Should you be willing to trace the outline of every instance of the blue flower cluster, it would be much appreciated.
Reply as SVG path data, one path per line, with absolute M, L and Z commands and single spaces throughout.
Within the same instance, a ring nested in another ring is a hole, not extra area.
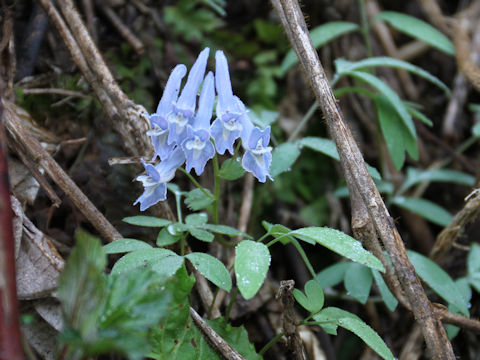
M 174 176 L 177 169 L 185 163 L 186 171 L 190 172 L 194 168 L 197 175 L 201 175 L 207 162 L 217 153 L 222 155 L 227 151 L 233 155 L 234 142 L 240 137 L 244 151 L 242 165 L 245 170 L 251 172 L 261 182 L 265 182 L 267 177 L 273 180 L 268 172 L 272 159 L 270 142 L 270 126 L 263 130 L 254 126 L 248 115 L 248 111 L 240 99 L 233 94 L 227 60 L 222 51 L 217 51 L 215 57 L 216 62 L 215 75 L 211 72 L 205 74 L 210 48 L 205 48 L 199 55 L 191 69 L 183 89 L 180 94 L 181 83 L 187 72 L 186 66 L 182 64 L 176 66 L 171 72 L 156 112 L 148 116 L 151 128 L 146 134 L 151 137 L 155 155 L 149 164 L 142 160 L 147 175 L 141 175 L 136 178 L 145 188 L 143 193 L 134 204 L 140 203 L 140 210 L 143 211 L 155 204 L 166 199 L 166 185 Z M 211 123 L 216 94 L 217 94 L 216 119 Z M 197 95 L 201 84 L 202 86 L 197 109 Z

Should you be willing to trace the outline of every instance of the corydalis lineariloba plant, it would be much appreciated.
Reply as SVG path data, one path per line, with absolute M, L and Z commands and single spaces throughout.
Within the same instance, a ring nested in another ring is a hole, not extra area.
M 270 127 L 263 129 L 254 126 L 242 101 L 233 94 L 227 60 L 222 50 L 217 51 L 215 57 L 216 61 L 215 74 L 209 72 L 205 75 L 209 52 L 209 48 L 205 48 L 199 55 L 189 73 L 187 80 L 180 94 L 181 83 L 187 72 L 186 65 L 178 64 L 171 72 L 156 112 L 148 116 L 152 128 L 146 133 L 151 139 L 155 151 L 151 162 L 142 161 L 147 175 L 139 175 L 136 180 L 142 182 L 145 189 L 143 194 L 133 204 L 140 203 L 141 212 L 157 203 L 166 199 L 166 184 L 174 178 L 176 170 L 186 162 L 185 168 L 188 173 L 194 168 L 197 175 L 201 175 L 207 162 L 215 156 L 215 151 L 222 156 L 227 151 L 233 155 L 234 142 L 240 137 L 244 151 L 242 165 L 245 170 L 250 172 L 261 182 L 265 182 L 267 177 L 273 180 L 269 172 L 272 159 L 270 142 Z M 215 97 L 217 95 L 216 118 L 211 124 Z M 201 84 L 202 86 L 197 109 L 197 96 Z

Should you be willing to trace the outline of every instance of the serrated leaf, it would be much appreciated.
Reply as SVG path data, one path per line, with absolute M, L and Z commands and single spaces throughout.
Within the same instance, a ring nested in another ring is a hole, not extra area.
M 350 262 L 339 262 L 341 263 L 334 264 L 324 269 L 318 273 L 315 279 L 320 285 L 324 288 L 332 287 L 340 283 L 344 280 L 345 273 L 349 267 Z
M 305 237 L 313 240 L 323 246 L 349 259 L 377 270 L 384 272 L 385 270 L 381 262 L 372 254 L 363 248 L 360 242 L 340 231 L 334 229 L 323 227 L 308 227 L 293 231 L 291 234 L 302 241 Z
M 454 282 L 449 275 L 434 262 L 421 254 L 409 250 L 407 253 L 419 277 L 426 283 L 441 297 L 449 303 L 454 305 L 466 316 L 468 316 L 468 300 L 464 298 Z
M 469 186 L 473 186 L 475 182 L 475 177 L 469 174 L 458 171 L 446 169 L 429 169 L 425 170 L 409 167 L 406 174 L 406 179 L 400 188 L 397 192 L 397 194 L 402 194 L 408 189 L 417 184 L 424 182 L 449 182 L 461 185 Z
M 170 250 L 161 248 L 155 248 L 151 249 L 139 250 L 131 252 L 119 259 L 112 268 L 112 274 L 118 274 L 134 270 L 134 269 L 142 267 L 150 269 L 157 272 L 162 275 L 168 277 L 176 273 L 183 263 L 183 258 Z
M 99 319 L 100 341 L 95 346 L 98 350 L 102 341 L 109 348 L 109 352 L 120 352 L 127 355 L 129 359 L 143 359 L 150 348 L 147 337 L 150 328 L 157 325 L 161 319 L 167 314 L 171 293 L 164 291 L 165 279 L 160 278 L 157 273 L 144 269 L 138 269 L 131 272 L 118 275 L 108 275 L 106 303 L 103 314 Z
M 314 47 L 317 49 L 334 39 L 348 33 L 359 29 L 358 25 L 348 22 L 343 22 L 339 21 L 337 22 L 330 22 L 322 25 L 315 28 L 310 31 L 310 36 L 312 40 Z M 290 50 L 287 54 L 282 63 L 280 73 L 283 77 L 287 71 L 295 64 L 298 62 L 297 56 L 296 56 L 294 51 Z
M 211 193 L 207 188 L 202 190 L 197 188 L 191 191 L 186 194 L 185 203 L 190 210 L 196 211 L 201 210 L 206 208 L 213 203 L 214 199 L 213 195 Z M 205 191 L 209 195 L 204 194 Z
M 375 101 L 378 118 L 384 139 L 396 169 L 400 170 L 403 166 L 405 159 L 405 151 L 407 151 L 414 160 L 418 159 L 418 153 L 416 140 L 413 138 L 393 107 L 386 97 L 379 95 Z
M 208 215 L 205 213 L 195 213 L 197 214 L 192 214 L 188 215 L 185 219 L 186 224 L 190 226 L 201 226 L 207 223 L 208 219 Z
M 269 250 L 264 244 L 248 240 L 242 240 L 236 247 L 236 254 L 234 266 L 237 283 L 237 285 L 243 297 L 247 300 L 253 297 L 259 290 L 263 283 L 270 265 L 271 258 Z
M 201 227 L 203 228 L 210 231 L 216 233 L 226 235 L 232 237 L 240 236 L 246 238 L 251 238 L 251 236 L 236 229 L 232 227 L 224 225 L 206 224 Z
M 143 241 L 129 238 L 122 238 L 107 244 L 103 247 L 106 254 L 124 253 L 144 249 L 149 249 L 153 247 L 147 243 Z
M 260 360 L 263 358 L 256 353 L 254 345 L 250 343 L 247 331 L 243 326 L 238 327 L 234 327 L 227 323 L 225 321 L 223 317 L 212 320 L 205 320 L 219 336 L 220 336 L 241 355 L 247 360 Z
M 190 234 L 197 239 L 203 241 L 208 242 L 212 242 L 214 239 L 214 234 L 213 234 L 206 230 L 199 228 L 195 227 L 191 227 L 189 230 Z
M 219 172 L 219 177 L 228 180 L 233 180 L 231 181 L 238 179 L 244 175 L 245 171 L 242 166 L 241 161 L 237 158 L 232 158 L 223 162 Z
M 82 339 L 97 339 L 97 322 L 102 310 L 105 301 L 106 287 L 106 279 L 103 273 L 107 261 L 105 253 L 98 238 L 91 235 L 82 229 L 76 230 L 76 237 L 77 243 L 69 257 L 64 269 L 60 275 L 58 281 L 58 297 L 61 302 L 62 313 L 66 328 L 74 329 L 79 334 Z
M 398 300 L 393 296 L 380 273 L 376 270 L 371 269 L 372 273 L 381 296 L 385 304 L 389 310 L 393 312 L 398 304 Z
M 427 43 L 433 47 L 449 55 L 455 55 L 455 50 L 453 44 L 448 38 L 439 31 L 424 21 L 408 15 L 396 12 L 388 11 L 379 13 L 378 17 L 388 23 L 399 31 L 412 37 Z
M 362 321 L 358 319 L 347 317 L 338 319 L 338 324 L 344 328 L 352 332 L 362 339 L 365 343 L 379 355 L 384 359 L 389 360 L 393 360 L 395 359 L 393 355 L 390 350 L 378 334 L 368 325 Z
M 290 170 L 293 165 L 299 156 L 300 152 L 297 145 L 287 142 L 280 145 L 275 148 L 272 153 L 272 162 L 270 168 L 270 173 L 273 178 L 282 173 Z
M 309 280 L 305 285 L 304 291 L 306 291 L 304 295 L 299 289 L 294 289 L 293 294 L 298 303 L 307 310 L 312 313 L 316 313 L 321 310 L 324 304 L 324 294 L 322 288 L 318 282 L 314 280 Z
M 370 269 L 364 266 L 357 263 L 351 263 L 347 270 L 345 274 L 344 283 L 346 289 L 349 295 L 358 300 L 360 303 L 365 304 L 369 296 L 372 283 L 372 277 Z
M 163 227 L 168 225 L 172 222 L 171 221 L 164 219 L 155 217 L 147 216 L 135 216 L 131 217 L 127 217 L 123 219 L 123 221 L 129 224 L 140 226 L 151 227 Z
M 390 199 L 390 202 L 402 208 L 410 211 L 438 225 L 442 226 L 446 226 L 451 223 L 452 215 L 448 211 L 436 204 L 426 199 L 406 197 L 401 196 L 397 196 Z
M 205 341 L 202 335 L 193 323 L 189 311 L 189 302 L 188 297 L 195 281 L 192 275 L 188 275 L 183 266 L 175 275 L 168 280 L 165 291 L 172 294 L 172 299 L 166 316 L 161 323 L 161 325 L 152 329 L 149 339 L 153 346 L 153 351 L 146 357 L 161 360 L 167 359 L 172 360 L 215 360 L 220 358 L 216 354 Z
M 222 289 L 228 292 L 231 290 L 232 284 L 229 272 L 227 270 L 222 262 L 212 256 L 208 254 L 202 253 L 190 253 L 185 256 L 202 275 L 217 286 Z
M 164 227 L 166 228 L 161 229 L 157 237 L 156 244 L 159 248 L 160 247 L 166 246 L 174 244 L 180 240 L 182 236 L 177 234 L 176 235 L 169 232 L 168 227 Z
M 332 140 L 318 137 L 306 137 L 296 141 L 300 148 L 302 147 L 306 147 L 312 150 L 317 151 L 338 161 L 340 160 L 339 154 L 338 154 L 335 143 Z M 368 170 L 372 178 L 381 180 L 381 176 L 376 168 L 366 164 Z
M 406 70 L 407 71 L 424 78 L 437 86 L 443 90 L 448 97 L 450 93 L 449 88 L 439 79 L 423 69 L 408 62 L 402 60 L 389 57 L 372 57 L 354 62 L 352 62 L 342 59 L 336 62 L 337 68 L 337 72 L 341 73 L 377 67 L 388 67 Z

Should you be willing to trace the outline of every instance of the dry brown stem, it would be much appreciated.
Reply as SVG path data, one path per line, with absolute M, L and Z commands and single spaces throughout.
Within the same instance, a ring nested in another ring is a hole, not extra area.
M 449 225 L 442 230 L 442 231 L 438 236 L 430 254 L 430 257 L 434 260 L 438 261 L 452 246 L 467 224 L 475 219 L 480 213 L 480 189 L 475 189 L 466 199 L 466 204 L 452 219 Z
M 230 360 L 244 360 L 244 358 L 224 340 L 204 321 L 194 309 L 190 307 L 190 314 L 196 327 L 197 327 L 211 347 L 220 355 L 225 359 Z
M 287 348 L 292 352 L 295 359 L 300 360 L 306 360 L 306 353 L 298 333 L 296 318 L 296 314 L 294 308 L 294 302 L 293 291 L 295 283 L 293 280 L 281 281 L 276 297 L 283 305 L 282 316 L 282 324 L 283 332 L 287 340 Z
M 425 293 L 412 265 L 409 260 L 402 240 L 365 165 L 363 157 L 344 120 L 312 43 L 303 15 L 298 4 L 295 0 L 272 0 L 273 5 L 277 12 L 284 28 L 308 78 L 318 102 L 326 120 L 329 131 L 336 144 L 344 171 L 351 175 L 350 179 L 358 190 L 373 223 L 376 231 L 392 261 L 393 267 L 418 323 L 422 327 L 422 332 L 431 355 L 435 359 L 455 359 L 451 345 L 440 321 Z
M 3 99 L 1 105 L 4 109 L 2 119 L 10 135 L 14 141 L 21 145 L 32 161 L 42 167 L 53 181 L 62 189 L 72 202 L 106 240 L 111 241 L 118 239 L 122 237 L 119 233 L 76 185 L 73 181 L 50 155 L 41 145 L 35 137 L 31 136 L 21 121 L 17 118 L 14 108 L 15 105 Z

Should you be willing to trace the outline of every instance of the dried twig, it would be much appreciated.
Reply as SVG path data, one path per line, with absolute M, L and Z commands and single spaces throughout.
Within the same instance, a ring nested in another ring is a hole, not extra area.
M 271 0 L 278 13 L 284 28 L 300 60 L 325 117 L 329 131 L 336 144 L 344 171 L 351 175 L 350 191 L 358 190 L 378 234 L 392 261 L 395 272 L 406 295 L 416 319 L 420 326 L 433 359 L 455 359 L 452 348 L 441 323 L 426 295 L 412 265 L 407 256 L 403 242 L 367 169 L 359 149 L 343 119 L 342 115 L 312 43 L 311 39 L 298 3 L 293 0 Z
M 100 8 L 113 25 L 117 30 L 132 47 L 138 55 L 142 55 L 145 51 L 145 47 L 141 40 L 125 25 L 117 14 L 109 7 L 105 5 L 104 1 L 97 1 Z
M 194 309 L 190 307 L 190 314 L 193 320 L 195 325 L 201 332 L 205 339 L 216 352 L 225 359 L 230 360 L 244 360 L 244 358 L 224 340 L 204 321 Z
M 304 347 L 297 330 L 296 316 L 294 308 L 294 302 L 293 291 L 295 283 L 293 280 L 287 280 L 285 281 L 281 281 L 276 297 L 277 300 L 280 300 L 283 306 L 282 315 L 282 324 L 283 332 L 287 340 L 287 349 L 292 352 L 296 360 L 307 360 Z
M 59 165 L 41 145 L 36 138 L 30 135 L 21 121 L 17 117 L 13 109 L 14 104 L 9 103 L 4 99 L 1 106 L 4 110 L 2 118 L 10 135 L 12 136 L 13 140 L 21 144 L 33 161 L 41 166 L 55 183 L 60 187 L 83 214 L 106 240 L 112 241 L 122 237 L 120 234 L 91 202 Z
M 430 254 L 431 258 L 437 261 L 448 251 L 461 233 L 466 225 L 467 224 L 475 219 L 480 213 L 480 189 L 475 189 L 466 199 L 466 204 L 452 219 L 449 225 L 443 229 L 441 233 L 438 236 Z

